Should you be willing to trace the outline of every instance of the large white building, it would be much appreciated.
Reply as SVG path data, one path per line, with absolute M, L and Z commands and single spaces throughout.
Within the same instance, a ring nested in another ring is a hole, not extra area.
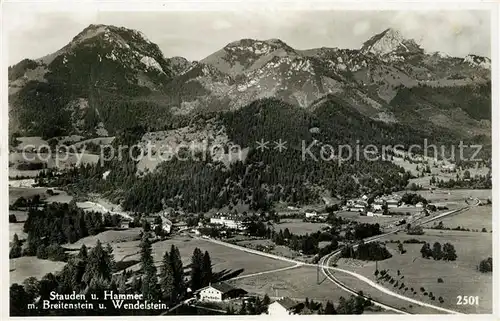
M 209 219 L 211 224 L 220 225 L 233 229 L 243 230 L 244 228 L 243 222 L 237 217 L 235 216 L 229 216 L 217 214 L 213 217 Z
M 296 314 L 296 310 L 299 303 L 295 302 L 289 298 L 285 297 L 272 303 L 268 306 L 268 314 L 274 316 L 281 316 L 292 315 Z

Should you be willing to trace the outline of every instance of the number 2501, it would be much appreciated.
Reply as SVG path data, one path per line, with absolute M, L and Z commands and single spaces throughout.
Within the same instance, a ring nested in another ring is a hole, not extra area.
M 479 303 L 479 296 L 459 296 L 461 295 L 457 296 L 457 305 L 478 305 Z

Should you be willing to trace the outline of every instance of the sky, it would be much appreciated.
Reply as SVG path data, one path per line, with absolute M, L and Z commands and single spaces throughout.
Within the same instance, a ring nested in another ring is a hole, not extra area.
M 244 38 L 261 39 L 279 38 L 296 49 L 305 49 L 319 47 L 360 48 L 364 41 L 390 27 L 398 30 L 407 38 L 412 38 L 428 52 L 441 51 L 453 56 L 462 57 L 470 53 L 490 57 L 490 17 L 488 11 L 471 10 L 449 11 L 333 11 L 287 11 L 283 10 L 267 11 L 203 11 L 123 12 L 95 11 L 47 12 L 19 10 L 7 10 L 8 15 L 4 15 L 3 25 L 7 33 L 7 50 L 9 66 L 25 58 L 38 58 L 54 52 L 70 42 L 72 38 L 90 24 L 107 24 L 139 30 L 160 47 L 166 57 L 182 56 L 190 60 L 200 60 L 223 47 L 230 42 Z

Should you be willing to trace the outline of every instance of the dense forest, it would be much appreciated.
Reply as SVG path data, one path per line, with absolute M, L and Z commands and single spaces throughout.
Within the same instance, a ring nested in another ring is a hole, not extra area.
M 397 138 L 410 142 L 408 134 L 400 129 L 380 124 L 356 113 L 352 114 L 331 102 L 325 109 L 337 110 L 330 117 L 315 117 L 301 109 L 276 100 L 268 99 L 252 103 L 246 108 L 220 116 L 219 120 L 224 124 L 232 141 L 244 147 L 253 145 L 262 138 L 270 141 L 282 138 L 288 140 L 288 148 L 279 153 L 272 149 L 264 150 L 250 149 L 245 160 L 233 162 L 229 168 L 221 163 L 212 161 L 210 156 L 184 161 L 174 157 L 171 161 L 161 163 L 153 173 L 148 173 L 141 178 L 136 177 L 136 165 L 132 160 L 110 161 L 103 166 L 87 166 L 71 170 L 51 183 L 57 186 L 67 186 L 82 192 L 98 191 L 122 201 L 125 209 L 140 212 L 156 212 L 164 207 L 181 208 L 191 212 L 202 212 L 214 208 L 245 203 L 255 210 L 267 210 L 274 202 L 281 201 L 302 204 L 318 200 L 321 191 L 327 189 L 337 197 L 351 197 L 374 191 L 388 193 L 405 188 L 411 175 L 389 161 L 380 160 L 375 161 L 367 160 L 361 155 L 359 160 L 347 160 L 343 162 L 316 160 L 310 157 L 302 158 L 301 141 L 311 142 L 317 139 L 332 145 L 354 143 L 358 134 L 375 143 L 387 143 Z M 143 126 L 119 132 L 113 144 L 130 146 L 137 142 L 145 131 Z M 319 126 L 326 129 L 316 137 L 308 130 L 312 126 Z M 319 156 L 320 145 L 311 148 L 311 153 Z M 108 170 L 112 170 L 106 180 L 102 179 L 102 174 Z M 327 129 L 337 126 L 339 130 Z
M 448 110 L 460 108 L 472 118 L 476 120 L 486 119 L 491 121 L 491 82 L 479 85 L 458 86 L 450 87 L 435 87 L 423 85 L 417 87 L 405 88 L 401 88 L 398 92 L 395 98 L 391 101 L 391 105 L 394 111 L 400 113 L 410 113 L 415 111 L 424 106 L 434 106 L 442 110 Z
M 23 231 L 28 234 L 27 243 L 27 255 L 34 255 L 40 243 L 55 244 L 73 243 L 80 239 L 89 235 L 95 235 L 101 232 L 107 227 L 118 227 L 120 224 L 120 215 L 103 214 L 99 212 L 87 211 L 77 207 L 73 201 L 71 204 L 63 203 L 54 203 L 46 204 L 40 208 L 31 207 L 28 212 L 28 217 L 24 224 Z

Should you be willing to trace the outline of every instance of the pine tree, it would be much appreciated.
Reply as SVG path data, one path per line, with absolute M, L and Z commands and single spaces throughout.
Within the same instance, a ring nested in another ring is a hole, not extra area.
M 109 243 L 108 243 L 106 247 L 107 258 L 106 258 L 112 272 L 113 270 L 114 272 L 116 265 L 116 264 L 113 253 L 113 249 Z
M 184 294 L 186 289 L 184 279 L 184 271 L 182 262 L 180 254 L 178 248 L 173 245 L 172 244 L 169 256 L 170 257 L 172 272 L 174 283 L 174 291 L 172 292 L 172 296 L 173 302 L 177 302 Z
M 428 257 L 432 256 L 432 251 L 430 247 L 429 243 L 425 243 L 422 247 L 420 251 L 423 258 L 430 258 Z
M 269 305 L 271 300 L 270 299 L 270 298 L 266 293 L 263 299 L 263 303 L 266 307 L 267 306 Z
M 435 242 L 432 249 L 432 256 L 434 259 L 435 260 L 440 260 L 442 258 L 443 254 L 442 250 L 441 245 L 439 242 Z
M 191 259 L 191 291 L 195 291 L 201 288 L 203 284 L 202 276 L 203 262 L 204 257 L 200 249 L 199 248 L 195 248 Z
M 93 278 L 101 278 L 105 280 L 111 280 L 112 272 L 111 268 L 109 265 L 109 258 L 107 253 L 102 247 L 101 241 L 97 240 L 96 246 L 91 250 L 88 256 L 88 260 L 84 275 L 83 276 L 83 280 L 85 284 L 89 285 Z
M 329 315 L 336 314 L 338 314 L 337 313 L 334 306 L 332 302 L 328 301 L 327 301 L 323 314 Z
M 127 272 L 125 269 L 120 275 L 118 279 L 117 284 L 118 292 L 121 293 L 127 293 L 127 284 L 126 286 L 127 278 Z
M 142 293 L 145 299 L 154 300 L 158 298 L 157 271 L 153 260 L 151 243 L 148 237 L 149 233 L 143 233 L 142 241 L 140 245 L 141 249 L 141 260 L 143 277 L 142 284 Z
M 25 316 L 28 314 L 27 305 L 33 302 L 28 301 L 28 297 L 22 285 L 15 283 L 10 287 L 10 316 Z
M 206 286 L 210 284 L 212 281 L 213 274 L 212 269 L 212 265 L 210 256 L 208 252 L 209 251 L 205 251 L 202 262 L 202 286 Z
M 39 282 L 36 277 L 30 276 L 32 277 L 29 277 L 23 281 L 23 286 L 26 292 L 26 293 L 30 299 L 30 301 L 35 299 L 38 295 L 40 286 Z
M 172 266 L 170 258 L 168 251 L 166 251 L 163 257 L 160 273 L 160 287 L 162 295 L 162 299 L 167 303 L 171 303 L 172 299 L 172 295 L 174 291 L 174 282 Z
M 443 246 L 443 259 L 450 261 L 454 261 L 457 259 L 457 255 L 455 249 L 453 245 L 449 243 L 445 243 Z
M 78 254 L 78 258 L 79 258 L 84 261 L 87 261 L 88 257 L 88 251 L 86 246 L 84 245 L 86 244 L 82 244 L 82 245 Z
M 20 257 L 22 254 L 22 248 L 20 240 L 18 238 L 17 234 L 14 234 L 13 240 L 12 242 L 12 246 L 9 254 L 9 258 L 11 259 Z

